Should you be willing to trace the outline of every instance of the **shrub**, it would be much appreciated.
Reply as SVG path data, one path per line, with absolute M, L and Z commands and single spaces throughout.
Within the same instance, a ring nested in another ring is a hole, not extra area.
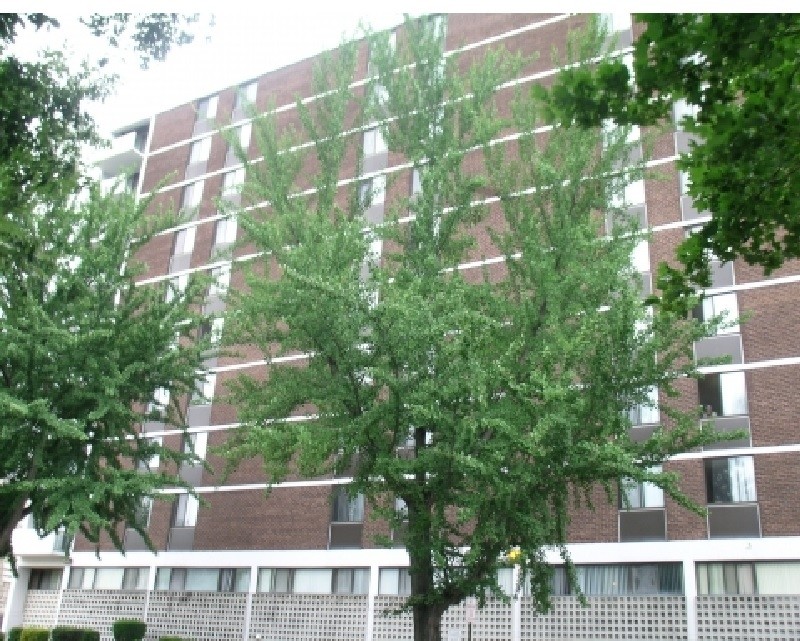
M 31 627 L 23 627 L 20 636 L 20 641 L 48 641 L 50 633 L 50 630 L 45 628 Z
M 8 641 L 20 641 L 21 634 L 22 630 L 22 627 L 14 627 L 9 630 L 8 635 Z
M 3 632 L 1 630 L 0 633 L 0 641 L 4 641 L 5 640 L 5 636 Z
M 159 641 L 187 641 L 183 639 L 183 638 L 175 636 L 164 636 L 159 638 Z
M 51 633 L 51 641 L 99 641 L 100 632 L 89 628 L 83 628 L 67 626 L 56 626 Z
M 115 641 L 140 641 L 144 638 L 146 630 L 146 626 L 144 621 L 131 619 L 122 619 L 113 622 L 113 634 Z

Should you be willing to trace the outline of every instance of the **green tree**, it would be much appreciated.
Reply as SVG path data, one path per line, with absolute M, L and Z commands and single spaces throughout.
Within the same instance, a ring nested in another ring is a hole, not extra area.
M 84 174 L 80 164 L 81 146 L 100 144 L 94 122 L 85 109 L 85 102 L 103 98 L 111 87 L 109 80 L 87 67 L 73 74 L 61 52 L 47 51 L 37 62 L 24 62 L 6 50 L 26 28 L 58 28 L 59 22 L 53 17 L 39 13 L 0 13 L 0 153 L 0 269 L 4 269 L 13 244 L 19 241 L 22 231 L 8 219 L 16 211 L 28 208 L 35 199 L 60 198 L 77 190 Z M 96 14 L 83 21 L 94 35 L 106 37 L 112 47 L 124 46 L 127 34 L 144 67 L 150 59 L 162 60 L 173 45 L 192 41 L 188 27 L 197 17 L 177 14 L 117 14 L 106 16 Z
M 194 310 L 203 286 L 199 281 L 167 300 L 163 287 L 134 285 L 142 267 L 134 255 L 169 220 L 144 214 L 149 203 L 136 204 L 130 194 L 102 196 L 95 187 L 84 204 L 71 204 L 73 199 L 49 197 L 12 213 L 10 220 L 22 231 L 21 240 L 13 245 L 0 278 L 0 528 L 0 557 L 12 558 L 11 537 L 13 528 L 29 513 L 41 535 L 63 527 L 72 534 L 79 531 L 95 542 L 104 530 L 119 547 L 118 528 L 124 521 L 149 540 L 137 515 L 143 500 L 166 486 L 182 485 L 169 464 L 192 459 L 138 433 L 137 426 L 149 416 L 181 427 L 185 421 L 174 402 L 168 409 L 149 405 L 159 389 L 169 390 L 173 399 L 194 389 L 207 343 L 191 340 L 202 319 Z M 168 465 L 160 470 L 149 470 L 147 463 L 156 455 Z
M 595 66 L 567 71 L 552 85 L 553 110 L 563 122 L 595 127 L 606 117 L 620 122 L 653 125 L 670 118 L 674 101 L 682 99 L 696 108 L 696 116 L 685 119 L 682 126 L 698 137 L 688 156 L 682 156 L 679 166 L 688 172 L 691 182 L 689 192 L 699 209 L 711 211 L 713 217 L 703 228 L 680 246 L 678 256 L 683 271 L 661 265 L 659 285 L 668 301 L 678 302 L 689 295 L 691 284 L 710 285 L 709 251 L 725 261 L 741 256 L 748 263 L 763 266 L 767 275 L 789 259 L 800 257 L 800 123 L 795 115 L 800 111 L 800 88 L 796 58 L 800 47 L 800 17 L 795 14 L 637 14 L 646 27 L 635 43 L 633 54 L 634 83 L 629 83 L 629 71 L 620 59 L 606 60 Z
M 551 570 L 544 560 L 546 548 L 558 548 L 567 563 L 568 507 L 601 483 L 611 500 L 621 477 L 653 482 L 686 506 L 674 475 L 652 471 L 670 455 L 715 438 L 693 417 L 662 406 L 670 426 L 641 444 L 630 440 L 627 409 L 647 401 L 650 387 L 674 394 L 673 379 L 693 373 L 692 342 L 706 328 L 661 309 L 649 314 L 639 295 L 640 279 L 631 266 L 631 252 L 641 237 L 609 203 L 640 170 L 615 171 L 631 151 L 624 127 L 609 133 L 574 127 L 535 133 L 542 107 L 526 86 L 517 89 L 509 117 L 501 117 L 500 86 L 515 75 L 520 62 L 495 52 L 460 72 L 457 57 L 444 57 L 435 21 L 407 22 L 408 37 L 396 53 L 384 36 L 370 42 L 370 61 L 378 76 L 368 87 L 367 117 L 378 117 L 391 154 L 402 154 L 421 178 L 421 193 L 392 202 L 386 222 L 364 222 L 370 189 L 352 187 L 346 200 L 338 186 L 344 158 L 361 146 L 362 135 L 346 135 L 357 99 L 352 90 L 354 59 L 351 46 L 338 50 L 338 61 L 317 73 L 316 102 L 298 105 L 303 128 L 282 137 L 272 116 L 258 122 L 257 135 L 265 162 L 249 165 L 245 194 L 268 208 L 242 212 L 243 227 L 264 258 L 246 273 L 247 291 L 231 300 L 230 340 L 256 345 L 272 361 L 266 379 L 241 376 L 231 389 L 243 426 L 225 445 L 232 467 L 246 457 L 261 457 L 272 482 L 291 472 L 352 474 L 351 492 L 364 494 L 377 514 L 396 527 L 407 521 L 404 539 L 409 555 L 415 641 L 439 641 L 442 613 L 467 596 L 498 592 L 497 571 L 513 547 L 540 607 L 547 608 Z M 486 231 L 504 261 L 500 274 L 452 269 L 476 257 L 475 229 Z M 316 418 L 302 422 L 282 420 L 311 408 Z M 604 239 L 604 212 L 619 221 Z M 586 60 L 597 50 L 583 42 L 578 57 Z M 510 131 L 519 132 L 519 139 L 492 144 Z M 306 355 L 302 363 L 277 357 Z

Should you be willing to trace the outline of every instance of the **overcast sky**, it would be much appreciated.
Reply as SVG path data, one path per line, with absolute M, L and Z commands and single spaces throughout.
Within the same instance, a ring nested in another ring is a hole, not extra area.
M 90 108 L 103 134 L 107 135 L 115 129 L 221 88 L 232 85 L 337 46 L 344 37 L 358 35 L 360 21 L 369 24 L 376 29 L 386 28 L 402 22 L 402 12 L 374 9 L 380 4 L 350 3 L 345 8 L 327 11 L 315 9 L 308 2 L 286 3 L 287 8 L 275 10 L 270 5 L 253 3 L 244 11 L 234 10 L 241 5 L 235 2 L 232 8 L 218 1 L 214 5 L 214 24 L 210 27 L 211 13 L 203 13 L 197 23 L 195 40 L 192 44 L 173 49 L 164 63 L 153 63 L 147 71 L 139 69 L 135 56 L 131 53 L 123 63 L 115 55 L 112 69 L 120 75 L 113 94 L 104 103 Z M 87 59 L 94 61 L 109 55 L 109 47 L 103 39 L 92 38 L 78 20 L 78 16 L 105 9 L 90 3 L 88 7 L 69 13 L 53 6 L 52 13 L 61 21 L 61 28 L 45 33 L 26 29 L 18 34 L 14 49 L 16 54 L 31 58 L 44 46 L 70 51 L 74 60 Z M 411 13 L 421 13 L 422 9 L 411 2 L 403 9 Z

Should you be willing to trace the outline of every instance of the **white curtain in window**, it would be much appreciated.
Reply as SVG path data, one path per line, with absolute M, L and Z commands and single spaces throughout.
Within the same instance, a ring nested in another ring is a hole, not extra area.
M 369 589 L 370 571 L 366 568 L 353 569 L 353 585 L 352 594 L 355 594 L 359 595 L 368 593 Z
M 578 580 L 581 589 L 587 596 L 596 595 L 617 595 L 627 593 L 629 589 L 628 582 L 628 567 L 618 565 L 609 565 L 607 566 L 585 566 L 577 568 Z
M 736 293 L 728 293 L 709 297 L 704 299 L 702 303 L 703 307 L 703 320 L 710 320 L 715 317 L 719 316 L 723 317 L 725 325 L 717 331 L 717 335 L 739 333 L 740 329 L 738 322 L 731 322 L 738 319 L 739 314 Z
M 211 136 L 195 141 L 192 145 L 190 153 L 189 164 L 204 162 L 208 159 L 211 146 Z
M 513 568 L 500 568 L 497 572 L 497 581 L 503 593 L 508 596 L 512 596 L 514 592 Z
M 759 594 L 776 595 L 800 595 L 800 562 L 774 562 L 772 563 L 755 563 L 756 580 Z
M 270 568 L 261 568 L 258 570 L 257 587 L 257 592 L 267 592 L 271 591 L 272 587 L 272 574 L 273 570 Z
M 168 590 L 170 587 L 170 580 L 171 568 L 158 568 L 156 576 L 155 586 L 155 590 Z
M 400 570 L 397 568 L 381 568 L 379 575 L 379 593 L 383 595 L 399 595 L 398 586 L 398 577 Z
M 332 582 L 332 569 L 296 569 L 294 579 L 294 593 L 327 594 L 331 594 Z
M 184 186 L 183 201 L 182 207 L 186 208 L 194 208 L 199 206 L 202 199 L 204 184 L 204 180 L 200 180 Z
M 121 589 L 123 581 L 124 572 L 124 568 L 98 568 L 96 572 L 94 583 L 94 589 Z
M 220 570 L 211 568 L 190 568 L 186 570 L 185 590 L 210 591 L 216 591 L 218 587 L 218 583 Z
M 728 416 L 743 415 L 748 413 L 745 379 L 745 375 L 743 371 L 737 372 L 727 372 L 719 374 L 722 403 L 722 412 L 724 416 Z
M 196 235 L 196 227 L 195 225 L 179 230 L 177 233 L 174 254 L 179 255 L 187 254 L 192 252 Z
M 728 469 L 730 477 L 731 487 L 731 500 L 734 502 L 754 502 L 756 499 L 753 458 L 750 456 L 728 458 Z
M 248 592 L 250 584 L 250 568 L 239 568 L 235 570 L 235 590 L 238 592 Z

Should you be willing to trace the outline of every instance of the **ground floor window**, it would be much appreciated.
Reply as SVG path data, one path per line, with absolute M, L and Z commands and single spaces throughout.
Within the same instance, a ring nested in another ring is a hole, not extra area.
M 155 590 L 194 591 L 243 592 L 249 591 L 250 573 L 250 568 L 159 568 L 156 577 Z
M 699 595 L 752 594 L 771 595 L 800 595 L 800 562 L 723 562 L 718 563 L 697 563 L 697 587 Z
M 655 594 L 683 594 L 683 575 L 681 563 L 654 563 L 652 564 L 628 564 L 580 565 L 575 567 L 577 586 L 585 596 L 613 596 Z M 555 596 L 577 594 L 578 589 L 569 583 L 565 566 L 556 566 L 554 570 L 550 592 Z
M 38 568 L 31 570 L 29 580 L 28 589 L 33 590 L 59 590 L 61 586 L 62 576 L 62 569 L 42 569 Z
M 369 568 L 260 568 L 258 578 L 258 592 L 308 594 L 367 594 L 369 587 Z

